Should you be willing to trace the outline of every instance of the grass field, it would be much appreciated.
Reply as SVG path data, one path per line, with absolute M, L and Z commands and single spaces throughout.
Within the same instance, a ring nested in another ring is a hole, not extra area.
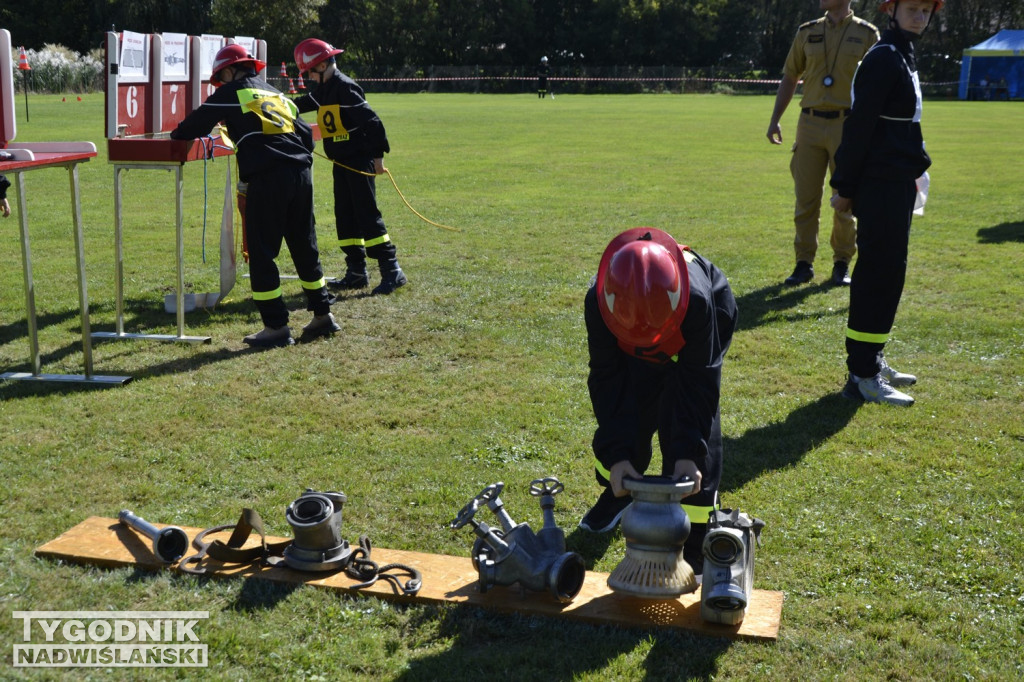
M 925 102 L 924 127 L 934 166 L 927 214 L 913 223 L 907 285 L 887 355 L 894 366 L 920 376 L 912 409 L 856 405 L 842 399 L 847 291 L 825 286 L 830 250 L 821 248 L 816 282 L 793 290 L 779 286 L 792 267 L 792 188 L 787 165 L 796 122 L 795 104 L 782 122 L 786 146 L 770 146 L 764 136 L 773 100 L 761 96 L 492 96 L 420 94 L 372 96 L 392 141 L 387 163 L 410 203 L 426 217 L 462 230 L 456 234 L 425 224 L 408 211 L 385 178 L 378 184 L 381 207 L 411 284 L 389 297 L 345 296 L 333 307 L 343 334 L 285 349 L 252 353 L 240 339 L 261 326 L 244 279 L 218 309 L 187 314 L 187 332 L 213 336 L 212 345 L 98 341 L 94 346 L 95 372 L 135 377 L 127 386 L 101 389 L 25 382 L 0 382 L 0 600 L 5 679 L 54 679 L 60 671 L 12 669 L 12 644 L 22 636 L 15 610 L 210 610 L 200 634 L 210 653 L 203 679 L 494 680 L 784 679 L 1003 680 L 1023 677 L 1024 320 L 1024 108 L 1017 103 Z M 722 412 L 726 446 L 722 501 L 766 520 L 755 585 L 786 592 L 779 640 L 769 644 L 730 641 L 659 630 L 641 631 L 461 608 L 403 606 L 322 591 L 60 564 L 33 558 L 33 550 L 91 515 L 114 516 L 125 507 L 153 521 L 200 527 L 234 523 L 242 506 L 257 508 L 276 535 L 290 535 L 283 509 L 307 487 L 346 492 L 344 537 L 368 534 L 377 546 L 468 556 L 473 537 L 446 524 L 484 485 L 501 480 L 512 518 L 540 527 L 540 510 L 527 492 L 529 480 L 553 474 L 566 484 L 554 513 L 591 569 L 611 572 L 624 554 L 622 537 L 593 538 L 574 528 L 597 494 L 589 445 L 594 426 L 587 393 L 582 297 L 608 239 L 636 224 L 662 227 L 719 265 L 730 278 L 742 319 L 724 370 Z M 92 329 L 114 330 L 113 171 L 106 161 L 101 95 L 78 101 L 40 95 L 18 104 L 19 140 L 94 140 L 101 154 L 80 168 Z M 82 360 L 67 176 L 61 169 L 26 174 L 43 372 L 80 373 Z M 125 178 L 126 330 L 174 334 L 176 319 L 162 308 L 174 285 L 174 205 L 171 173 L 131 170 Z M 186 166 L 186 278 L 191 292 L 216 291 L 220 213 L 227 160 Z M 17 222 L 0 220 L 0 369 L 30 370 Z M 321 253 L 330 275 L 340 274 L 327 160 L 315 163 Z M 140 679 L 140 670 L 76 670 L 72 679 Z M 296 327 L 309 320 L 296 282 L 284 282 Z M 188 677 L 177 670 L 148 670 L 145 680 Z M 203 264 L 204 170 L 208 211 Z

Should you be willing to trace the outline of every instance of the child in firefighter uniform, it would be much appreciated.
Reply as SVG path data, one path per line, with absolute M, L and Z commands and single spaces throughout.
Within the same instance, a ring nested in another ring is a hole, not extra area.
M 317 122 L 322 135 L 325 154 L 334 162 L 333 171 L 336 226 L 340 247 L 346 258 L 346 274 L 340 279 L 329 282 L 332 288 L 347 290 L 366 288 L 369 282 L 366 266 L 367 255 L 377 261 L 381 277 L 381 283 L 372 290 L 372 294 L 389 294 L 407 283 L 407 278 L 397 262 L 396 251 L 376 202 L 375 176 L 384 173 L 383 156 L 390 148 L 382 122 L 366 101 L 363 90 L 350 78 L 337 69 L 335 55 L 344 52 L 321 40 L 310 38 L 299 43 L 294 50 L 294 57 L 300 73 L 308 73 L 308 79 L 317 84 L 311 93 L 295 99 L 295 103 L 301 113 L 317 110 Z
M 614 529 L 631 500 L 622 484 L 622 477 L 641 478 L 652 460 L 652 437 L 657 431 L 662 457 L 661 475 L 677 479 L 687 475 L 697 483 L 693 493 L 683 503 L 692 527 L 682 555 L 699 575 L 702 565 L 702 545 L 710 512 L 718 506 L 717 494 L 723 462 L 719 410 L 722 364 L 737 322 L 737 306 L 727 279 L 718 268 L 660 230 L 644 227 L 628 230 L 611 241 L 602 257 L 596 279 L 584 300 L 589 356 L 588 386 L 597 425 L 593 441 L 597 482 L 605 489 L 578 525 L 583 529 L 601 533 Z
M 245 343 L 255 346 L 282 346 L 294 343 L 288 324 L 289 312 L 284 302 L 276 260 L 283 240 L 287 245 L 307 301 L 307 309 L 314 313 L 314 319 L 302 329 L 304 339 L 341 330 L 330 313 L 330 296 L 326 288 L 316 240 L 311 169 L 313 142 L 311 127 L 299 117 L 293 105 L 277 90 L 256 75 L 266 65 L 253 57 L 240 45 L 227 45 L 217 53 L 212 69 L 211 83 L 217 88 L 202 105 L 187 116 L 170 135 L 175 139 L 191 139 L 207 135 L 218 122 L 224 122 L 229 137 L 235 145 L 240 180 L 248 184 L 245 220 L 253 298 L 264 324 L 264 329 L 244 338 Z
M 890 16 L 890 27 L 863 60 L 854 78 L 852 109 L 846 120 L 831 184 L 835 191 L 831 203 L 837 211 L 852 211 L 858 220 L 858 261 L 853 273 L 845 343 L 849 376 L 842 395 L 854 399 L 904 406 L 913 405 L 914 399 L 896 388 L 915 384 L 916 376 L 892 370 L 885 359 L 884 350 L 904 287 L 911 220 L 917 193 L 916 181 L 930 166 L 931 160 L 925 149 L 920 125 L 922 100 L 913 47 L 944 0 L 884 0 L 879 8 Z

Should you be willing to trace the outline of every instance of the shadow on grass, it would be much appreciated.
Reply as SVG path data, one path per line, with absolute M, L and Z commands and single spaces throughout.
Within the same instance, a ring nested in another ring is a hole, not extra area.
M 94 359 L 93 375 L 128 376 L 135 380 L 191 371 L 206 365 L 243 355 L 278 350 L 274 348 L 245 347 L 240 349 L 219 348 L 163 362 L 132 373 L 120 369 L 108 359 L 98 368 Z M 79 383 L 52 381 L 0 381 L 0 400 L 49 395 L 64 395 L 79 391 L 115 387 L 117 384 Z M 168 315 L 162 308 L 155 310 L 150 301 L 133 301 L 125 303 L 124 333 L 158 333 L 153 330 L 166 328 Z M 84 374 L 84 361 L 80 326 L 76 325 L 72 330 L 73 340 L 59 348 L 39 353 L 39 359 L 45 375 L 47 366 L 59 365 L 68 358 L 77 358 L 78 367 L 69 373 Z M 236 322 L 238 318 L 247 318 L 257 313 L 251 302 L 246 300 L 219 305 L 217 310 L 235 318 L 231 320 L 225 318 L 221 324 Z M 27 321 L 0 326 L 0 342 L 16 339 L 19 335 L 27 338 Z M 78 316 L 80 311 L 73 310 L 60 313 L 37 317 L 38 328 L 59 323 Z M 144 339 L 94 339 L 90 342 L 95 352 L 96 346 L 114 343 L 178 343 L 174 341 L 151 341 Z M 24 361 L 15 366 L 0 368 L 4 371 L 31 372 L 31 363 L 27 347 Z M 300 295 L 288 300 L 290 310 L 305 306 L 305 299 Z M 189 327 L 189 316 L 197 316 L 201 311 L 186 314 L 185 335 L 198 335 Z M 98 327 L 90 323 L 92 331 L 107 331 L 102 324 Z M 176 332 L 176 316 L 172 316 L 171 324 Z M 136 311 L 134 315 L 128 316 L 132 309 Z
M 244 612 L 253 612 L 274 609 L 279 602 L 286 600 L 293 592 L 305 586 L 300 583 L 280 583 L 257 578 L 247 578 L 242 582 L 242 587 L 236 599 L 229 607 L 235 611 Z
M 826 441 L 842 430 L 856 412 L 861 403 L 842 397 L 838 392 L 826 395 L 791 412 L 784 421 L 751 429 L 736 438 L 725 437 L 723 470 L 720 492 L 740 489 L 747 483 L 770 471 L 785 468 L 797 462 L 808 452 L 822 442 Z
M 593 570 L 596 561 L 604 556 L 608 548 L 613 541 L 621 539 L 621 535 L 618 529 L 603 533 L 596 533 L 576 527 L 566 538 L 566 550 L 578 553 L 583 557 L 587 570 Z
M 816 319 L 822 315 L 817 310 L 798 313 L 793 312 L 783 313 L 798 305 L 811 296 L 835 288 L 827 278 L 817 283 L 797 286 L 787 286 L 780 283 L 749 292 L 736 298 L 739 315 L 737 331 L 753 329 L 777 317 L 785 321 L 797 321 L 803 319 Z
M 985 228 L 980 228 L 977 233 L 978 242 L 984 244 L 994 244 L 1010 242 L 1024 242 L 1024 221 L 1009 222 Z
M 394 679 L 406 682 L 446 679 L 541 680 L 545 682 L 577 679 L 589 673 L 609 672 L 609 679 L 617 679 L 615 670 L 622 671 L 625 664 L 632 671 L 643 670 L 646 680 L 713 679 L 717 672 L 717 659 L 730 648 L 731 640 L 702 636 L 678 630 L 653 630 L 581 623 L 570 620 L 544 617 L 499 614 L 475 608 L 452 608 L 442 611 L 427 609 L 413 617 L 412 627 L 438 628 L 435 640 L 451 642 L 443 652 L 411 659 L 406 671 Z M 633 659 L 641 656 L 644 661 L 633 663 Z M 628 665 L 619 659 L 631 659 Z
M 16 322 L 0 325 L 0 346 L 28 336 L 28 327 L 27 318 L 22 318 Z M 36 321 L 38 329 L 62 323 L 68 320 L 79 316 L 79 310 L 67 310 L 57 313 L 37 314 Z

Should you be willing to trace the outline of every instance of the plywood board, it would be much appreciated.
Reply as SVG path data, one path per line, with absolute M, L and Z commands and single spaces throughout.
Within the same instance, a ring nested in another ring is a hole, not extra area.
M 777 640 L 784 594 L 777 591 L 754 590 L 744 621 L 735 626 L 705 623 L 700 616 L 700 591 L 671 600 L 652 600 L 617 594 L 607 587 L 608 573 L 588 571 L 579 594 L 569 604 L 560 604 L 550 593 L 525 591 L 519 588 L 496 586 L 483 593 L 479 589 L 477 572 L 469 558 L 373 547 L 371 558 L 378 564 L 403 563 L 422 572 L 423 586 L 415 596 L 398 595 L 385 580 L 355 591 L 351 586 L 359 583 L 342 572 L 324 573 L 301 572 L 284 567 L 244 566 L 226 566 L 206 559 L 204 563 L 216 578 L 243 577 L 362 593 L 393 600 L 414 603 L 462 603 L 489 609 L 631 627 L 683 629 L 720 637 L 766 640 Z M 36 556 L 106 567 L 138 566 L 143 568 L 175 570 L 154 557 L 150 540 L 110 518 L 90 517 L 59 537 L 37 548 Z M 202 530 L 185 527 L 190 540 Z M 254 533 L 245 546 L 258 545 L 259 539 Z M 228 532 L 206 538 L 227 540 Z M 268 542 L 286 539 L 267 537 Z

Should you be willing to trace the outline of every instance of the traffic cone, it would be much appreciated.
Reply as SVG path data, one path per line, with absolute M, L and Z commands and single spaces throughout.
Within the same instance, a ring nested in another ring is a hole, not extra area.
M 289 89 L 288 94 L 298 94 L 293 79 L 289 78 L 288 80 L 289 84 Z
M 27 56 L 26 52 L 23 46 L 19 48 L 19 57 L 18 70 L 25 71 L 32 70 L 28 63 Z
M 281 62 L 280 76 L 283 78 L 288 76 L 285 62 Z
M 301 71 L 298 76 L 297 83 L 297 87 L 300 89 L 305 89 L 305 85 L 301 73 Z

